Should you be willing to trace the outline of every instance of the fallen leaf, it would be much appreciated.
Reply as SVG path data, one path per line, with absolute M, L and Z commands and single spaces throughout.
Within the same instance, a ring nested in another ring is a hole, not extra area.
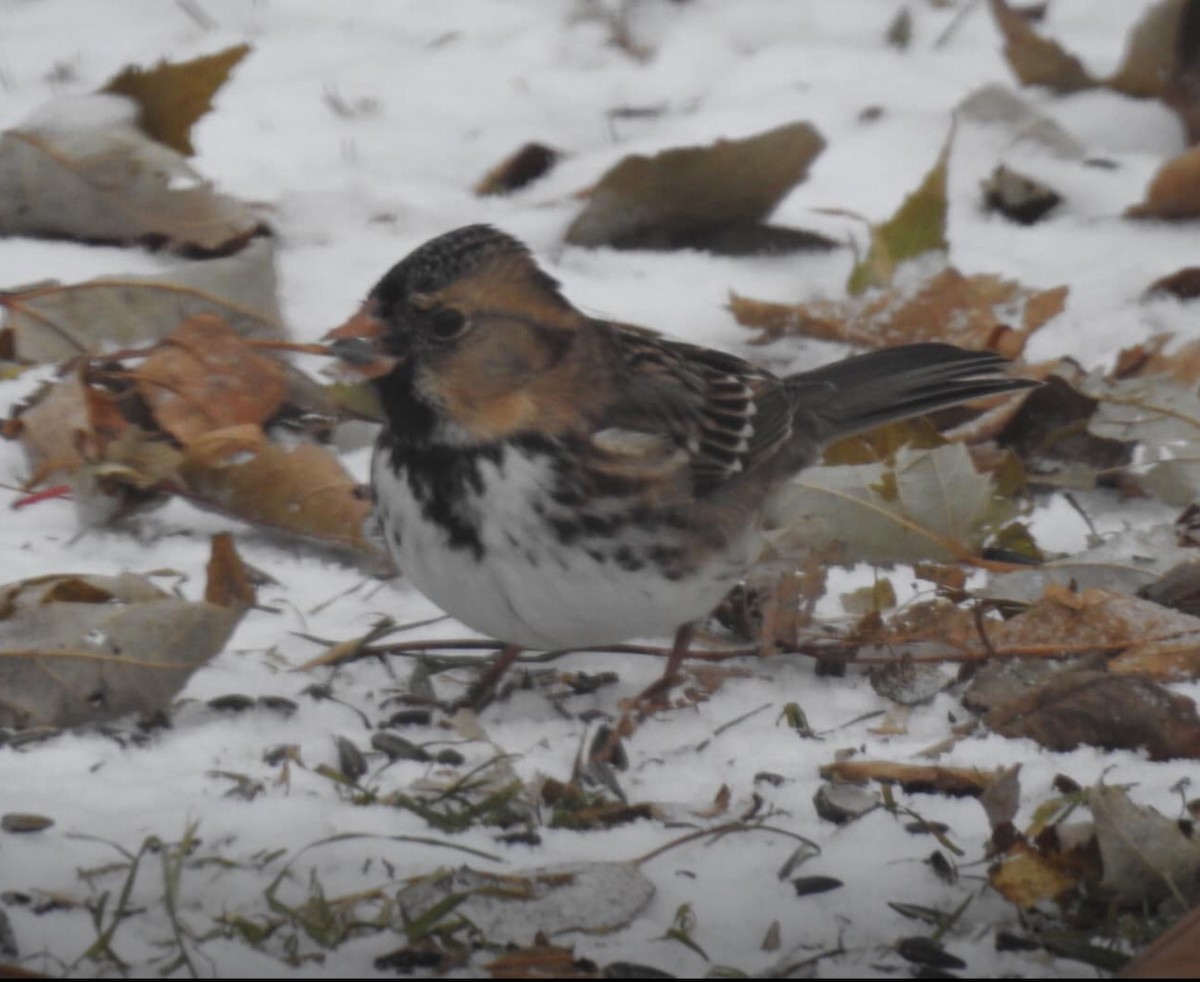
M 1068 132 L 1054 119 L 1039 111 L 1008 87 L 997 83 L 990 83 L 973 91 L 960 102 L 954 111 L 957 119 L 985 125 L 1003 127 L 1008 131 L 1010 144 L 1022 143 L 1033 144 L 1036 148 L 1046 150 L 1063 159 L 1082 160 L 1086 155 L 1086 150 L 1082 143 Z
M 1129 979 L 1183 979 L 1200 977 L 1200 907 L 1196 907 L 1138 953 L 1122 970 L 1119 977 Z
M 190 138 L 191 130 L 196 121 L 210 110 L 212 98 L 227 80 L 230 72 L 251 50 L 250 45 L 240 44 L 217 53 L 178 63 L 161 61 L 151 69 L 127 66 L 102 88 L 102 92 L 125 96 L 135 100 L 140 110 L 138 125 L 151 138 L 186 156 L 194 156 L 195 150 Z
M 284 336 L 283 318 L 278 305 L 272 241 L 263 237 L 231 257 L 189 262 L 161 275 L 142 277 L 106 277 L 75 284 L 63 284 L 53 281 L 0 292 L 0 306 L 6 311 L 5 333 L 11 333 L 15 358 L 23 361 L 55 362 L 85 354 L 149 344 L 167 335 L 191 315 L 211 314 L 224 318 L 239 336 L 251 338 L 275 338 Z
M 522 188 L 548 173 L 560 158 L 560 152 L 540 143 L 532 142 L 526 144 L 493 168 L 475 185 L 474 192 L 479 196 L 504 195 Z
M 187 255 L 210 256 L 235 252 L 264 230 L 262 222 L 243 202 L 218 193 L 173 150 L 146 137 L 136 124 L 136 104 L 122 96 L 94 95 L 83 105 L 50 104 L 19 128 L 0 133 L 0 234 L 70 238 L 83 241 L 162 246 Z
M 224 608 L 249 608 L 255 601 L 256 593 L 247 568 L 235 548 L 232 536 L 228 533 L 219 533 L 213 537 L 211 554 L 206 570 L 205 602 Z
M 1200 146 L 1196 146 L 1165 162 L 1152 179 L 1142 202 L 1125 210 L 1126 216 L 1136 218 L 1189 219 L 1200 216 Z
M 1094 587 L 1077 591 L 1051 582 L 1042 598 L 1024 611 L 988 629 L 991 644 L 1007 648 L 1052 651 L 1059 645 L 1062 655 L 1099 654 L 1105 656 L 1107 671 L 1170 682 L 1200 677 L 1200 619 L 1128 593 Z
M 86 365 L 79 364 L 59 380 L 48 383 L 35 392 L 25 404 L 17 407 L 5 426 L 5 436 L 20 440 L 33 472 L 28 486 L 36 486 L 55 472 L 69 473 L 82 462 L 81 437 L 88 436 L 107 442 L 118 436 L 129 426 L 111 394 L 90 384 Z
M 990 476 L 978 473 L 965 446 L 952 444 L 929 450 L 900 450 L 892 463 L 812 468 L 803 471 L 776 496 L 766 521 L 775 550 L 789 553 L 802 548 L 826 548 L 834 542 L 843 544 L 849 554 L 861 561 L 883 564 L 893 562 L 967 560 L 975 558 L 989 530 L 1006 523 L 1012 514 L 1012 503 L 999 497 Z
M 187 601 L 162 591 L 144 577 L 126 573 L 115 577 L 62 575 L 45 576 L 0 587 L 0 726 L 19 728 L 39 726 L 56 727 L 92 724 L 135 712 L 149 715 L 165 708 L 194 672 L 222 650 L 246 607 Z
M 251 523 L 361 551 L 373 551 L 363 529 L 370 510 L 370 502 L 330 449 L 300 442 L 292 446 L 265 445 L 247 460 L 238 453 L 231 458 L 222 453 L 214 458 L 212 445 L 186 449 L 178 471 L 189 498 L 204 507 L 209 507 Z
M 494 979 L 597 979 L 605 977 L 594 964 L 584 959 L 576 958 L 573 949 L 546 944 L 535 944 L 531 946 L 508 951 L 484 966 Z
M 1088 803 L 1094 817 L 1096 841 L 1100 852 L 1103 874 L 1100 889 L 1119 906 L 1139 910 L 1172 897 L 1185 909 L 1200 900 L 1200 843 L 1186 833 L 1177 822 L 1149 809 L 1135 805 L 1122 789 L 1101 784 L 1088 790 Z
M 825 142 L 809 123 L 792 123 L 742 140 L 721 140 L 709 146 L 670 149 L 651 157 L 633 155 L 625 158 L 607 172 L 591 192 L 585 210 L 573 220 L 566 234 L 567 243 L 590 247 L 609 245 L 619 248 L 711 248 L 727 238 L 722 251 L 737 251 L 736 246 L 755 248 L 759 225 L 789 190 L 804 178 L 812 161 L 822 150 Z M 808 239 L 828 245 L 828 239 L 792 230 L 776 230 L 779 234 L 764 233 L 765 244 L 796 242 L 801 247 Z
M 935 163 L 918 188 L 908 196 L 888 221 L 871 229 L 871 243 L 866 256 L 851 271 L 846 290 L 854 297 L 872 287 L 890 287 L 898 266 L 930 252 L 945 252 L 948 247 L 946 236 L 948 160 L 954 134 L 951 130 Z
M 1139 443 L 1138 468 L 1126 476 L 1146 492 L 1176 507 L 1188 506 L 1200 493 L 1200 399 L 1190 386 L 1158 377 L 1111 380 L 1090 377 L 1081 384 L 1082 392 L 1100 402 L 1087 424 L 1089 432 L 1101 437 Z
M 872 347 L 885 347 L 930 340 L 944 341 L 975 350 L 992 350 L 1011 358 L 1019 357 L 1031 335 L 1065 308 L 1067 286 L 1037 292 L 998 277 L 984 274 L 967 276 L 950 267 L 937 272 L 913 288 L 897 286 L 870 294 L 859 301 L 817 301 L 794 305 L 764 302 L 731 295 L 729 307 L 739 323 L 762 332 L 752 343 L 766 343 L 788 336 L 802 336 Z
M 1024 909 L 1032 908 L 1046 901 L 1060 901 L 1079 886 L 1079 877 L 1026 843 L 1018 841 L 988 870 L 988 881 L 990 886 L 1011 902 Z
M 1020 801 L 1020 786 L 1019 775 L 1022 764 L 1018 763 L 1002 770 L 999 776 L 984 791 L 980 798 L 980 802 L 983 807 L 989 823 L 989 827 L 994 831 L 1001 826 L 1012 824 L 1018 812 Z
M 1152 760 L 1200 757 L 1200 717 L 1192 700 L 1174 693 L 1147 679 L 1087 669 L 1055 673 L 1030 693 L 992 708 L 984 718 L 990 729 L 1010 738 L 1028 738 L 1055 751 L 1068 751 L 1083 745 L 1112 749 L 1145 749 Z
M 1180 269 L 1173 273 L 1160 278 L 1147 287 L 1145 294 L 1147 298 L 1157 295 L 1167 294 L 1185 301 L 1200 297 L 1200 266 L 1188 266 Z M 1159 334 L 1159 338 L 1168 337 Z
M 1130 33 L 1120 67 L 1106 83 L 1111 89 L 1136 97 L 1158 98 L 1178 114 L 1187 132 L 1189 143 L 1195 143 L 1200 136 L 1200 64 L 1197 32 L 1200 26 L 1195 0 L 1163 0 L 1149 7 Z
M 641 912 L 654 894 L 654 885 L 633 863 L 591 862 L 548 867 L 507 874 L 480 872 L 467 867 L 428 876 L 399 891 L 395 899 L 409 922 L 451 897 L 462 897 L 454 910 L 492 943 L 526 943 L 538 931 L 550 938 L 571 931 L 605 934 L 624 926 Z
M 239 424 L 263 424 L 279 410 L 287 391 L 281 362 L 254 351 L 222 318 L 207 313 L 189 318 L 164 339 L 133 372 L 136 388 L 160 427 L 185 445 L 207 432 Z
M 1035 483 L 1051 483 L 1057 487 L 1092 488 L 1132 461 L 1135 439 L 1103 435 L 1091 431 L 1088 425 L 1099 405 L 1099 400 L 1080 391 L 1068 378 L 1056 373 L 1044 377 L 1043 385 L 1027 394 L 1011 417 L 995 436 L 998 445 L 1013 450 L 1025 466 L 1027 475 Z
M 1177 69 L 1180 22 L 1191 0 L 1164 0 L 1148 7 L 1136 25 L 1131 29 L 1120 66 L 1107 82 L 1114 89 L 1134 97 L 1147 98 L 1159 98 Z
M 971 768 L 957 768 L 923 765 L 911 765 L 880 761 L 866 761 L 846 760 L 820 767 L 820 776 L 827 780 L 863 783 L 873 780 L 882 783 L 897 784 L 908 794 L 927 793 L 944 794 L 953 797 L 979 797 L 987 787 L 1000 777 L 1001 772 L 992 772 Z
M 992 14 L 1005 40 L 1004 53 L 1014 73 L 1022 85 L 1043 85 L 1058 93 L 1069 93 L 1095 87 L 1098 83 L 1086 70 L 1079 59 L 1065 51 L 1057 42 L 1042 37 L 1034 31 L 1024 17 L 1004 0 L 989 0 Z

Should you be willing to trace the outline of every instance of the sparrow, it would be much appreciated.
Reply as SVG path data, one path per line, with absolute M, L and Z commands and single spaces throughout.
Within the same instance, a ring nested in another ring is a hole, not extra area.
M 879 350 L 782 378 L 728 353 L 668 338 L 640 327 L 593 318 L 574 307 L 520 241 L 488 225 L 470 225 L 431 239 L 387 271 L 354 317 L 328 335 L 334 353 L 373 381 L 384 416 L 369 472 L 376 520 L 400 569 L 429 599 L 465 625 L 505 645 L 474 694 L 487 692 L 523 649 L 552 650 L 599 645 L 674 632 L 675 640 L 660 686 L 667 689 L 676 678 L 694 628 L 741 579 L 758 556 L 763 516 L 771 496 L 799 471 L 816 463 L 825 444 L 894 420 L 1038 384 L 1004 374 L 1005 358 L 934 342 Z

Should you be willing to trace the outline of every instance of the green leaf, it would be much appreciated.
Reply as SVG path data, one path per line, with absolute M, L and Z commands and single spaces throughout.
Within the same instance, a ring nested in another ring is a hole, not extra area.
M 954 134 L 952 129 L 933 167 L 926 175 L 920 186 L 906 198 L 894 215 L 884 224 L 872 227 L 870 250 L 852 271 L 847 285 L 848 293 L 858 296 L 871 287 L 885 287 L 891 285 L 897 266 L 931 251 L 944 251 L 949 247 L 946 237 L 948 160 Z

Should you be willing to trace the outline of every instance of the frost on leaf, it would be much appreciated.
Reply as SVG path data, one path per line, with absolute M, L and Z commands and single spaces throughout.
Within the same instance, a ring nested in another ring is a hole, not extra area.
M 188 255 L 209 256 L 235 252 L 264 230 L 260 219 L 246 204 L 214 190 L 176 151 L 147 137 L 135 123 L 136 105 L 119 95 L 90 95 L 84 104 L 50 104 L 23 125 L 0 134 L 0 234 L 69 238 L 83 241 L 160 246 Z
M 793 123 L 742 140 L 720 140 L 708 146 L 669 149 L 650 157 L 639 155 L 627 156 L 607 172 L 589 194 L 588 204 L 566 232 L 567 243 L 590 247 L 609 245 L 619 248 L 642 249 L 698 248 L 725 254 L 774 253 L 833 245 L 828 240 L 808 232 L 762 224 L 764 220 L 791 188 L 804 179 L 811 163 L 824 147 L 824 140 L 809 123 Z
M 221 316 L 239 336 L 251 338 L 279 338 L 285 333 L 278 304 L 272 242 L 264 238 L 255 241 L 234 256 L 185 263 L 164 274 L 142 277 L 105 277 L 70 285 L 52 281 L 0 291 L 0 306 L 6 314 L 2 333 L 10 336 L 15 358 L 22 361 L 53 362 L 81 355 L 151 343 L 167 335 L 186 319 L 199 313 Z
M 188 601 L 162 591 L 146 578 L 128 572 L 115 577 L 65 574 L 45 576 L 0 587 L 0 726 L 15 728 L 73 726 L 100 722 L 130 713 L 151 714 L 165 709 L 193 672 L 221 651 L 253 597 L 253 591 L 231 598 L 226 590 L 218 591 L 228 602 Z M 214 553 L 223 553 L 223 578 L 235 575 L 241 564 L 229 543 L 214 544 Z

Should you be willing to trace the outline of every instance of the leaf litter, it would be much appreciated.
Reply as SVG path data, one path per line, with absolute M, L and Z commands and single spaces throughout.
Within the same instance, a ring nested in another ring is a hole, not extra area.
M 1062 473 L 1183 505 L 1195 497 L 1188 458 L 1195 418 L 1186 387 L 1160 387 L 1165 375 L 1194 381 L 1188 353 L 1150 342 L 1107 379 L 1022 365 L 1017 370 L 1056 379 L 999 416 L 959 414 L 953 444 L 896 441 L 882 450 L 833 448 L 828 468 L 809 470 L 782 509 L 770 564 L 736 622 L 758 654 L 841 652 L 840 670 L 869 665 L 878 693 L 900 703 L 946 702 L 968 683 L 963 704 L 983 717 L 956 725 L 945 751 L 984 729 L 1053 746 L 1142 747 L 1153 760 L 1195 756 L 1197 723 L 1192 701 L 1158 683 L 1195 678 L 1193 614 L 1163 605 L 1189 602 L 1191 582 L 1171 547 L 1149 563 L 1132 554 L 1106 566 L 1106 588 L 1086 580 L 1102 566 L 1077 556 L 1050 561 L 1031 536 L 1023 559 L 996 546 L 1014 541 L 1030 478 L 1052 487 Z M 110 90 L 140 77 L 181 104 L 159 125 L 152 105 L 109 104 L 103 126 L 78 127 L 52 109 L 45 115 L 81 157 L 62 166 L 85 186 L 80 226 L 43 216 L 16 231 L 167 247 L 186 255 L 222 256 L 178 265 L 161 277 L 8 290 L 5 349 L 22 361 L 79 360 L 5 423 L 5 434 L 22 442 L 34 479 L 70 476 L 80 504 L 136 528 L 137 510 L 176 494 L 250 521 L 364 549 L 365 504 L 337 458 L 320 442 L 338 422 L 335 397 L 246 339 L 283 336 L 269 243 L 251 209 L 221 198 L 187 164 L 129 136 L 135 127 L 187 155 L 192 126 L 245 49 L 243 45 L 197 61 L 123 72 Z M 536 867 L 511 876 L 466 868 L 341 897 L 327 892 L 314 873 L 299 904 L 268 890 L 269 923 L 231 915 L 225 927 L 263 953 L 274 930 L 290 937 L 271 954 L 300 965 L 365 932 L 388 930 L 408 943 L 376 963 L 382 969 L 468 966 L 472 947 L 508 940 L 525 948 L 490 963 L 492 972 L 589 972 L 594 966 L 530 933 L 532 920 L 553 927 L 572 907 L 549 895 L 547 909 L 527 907 L 541 887 L 593 883 L 572 926 L 609 931 L 638 916 L 654 887 L 635 864 L 595 863 L 572 868 Z M 1194 849 L 1182 824 L 1137 806 L 1116 787 L 1063 794 L 1022 834 L 1017 772 L 841 758 L 822 772 L 830 780 L 883 782 L 881 812 L 915 814 L 895 793 L 981 796 L 993 833 L 992 886 L 1021 909 L 1052 901 L 1081 926 L 1089 889 L 1128 909 L 1193 901 Z M 1065 311 L 1067 288 L 1029 290 L 1008 277 L 961 273 L 947 262 L 949 137 L 934 167 L 891 220 L 871 228 L 868 252 L 851 273 L 847 299 L 792 305 L 734 299 L 735 314 L 769 341 L 798 336 L 875 346 L 929 338 L 1020 356 L 1034 334 Z M 805 238 L 764 221 L 805 174 L 825 143 L 807 123 L 749 138 L 628 158 L 600 180 L 567 240 L 636 248 L 703 248 L 735 254 L 782 251 Z M 507 764 L 473 777 L 462 756 L 414 752 L 358 734 L 337 738 L 338 762 L 306 770 L 295 749 L 273 757 L 288 781 L 321 780 L 355 808 L 386 805 L 445 831 L 516 823 L 505 835 L 539 842 L 526 791 Z M 1188 58 L 1162 59 L 1184 22 L 1184 4 L 1157 4 L 1134 32 L 1112 87 L 1175 104 L 1187 119 Z M 640 830 L 670 814 L 655 803 L 625 803 L 615 758 L 589 761 L 541 803 L 579 821 L 548 827 Z M 919 575 L 941 594 L 934 602 L 899 601 L 890 575 L 868 588 L 860 618 L 844 629 L 817 618 L 830 566 L 850 556 L 884 565 L 925 561 Z M 1070 91 L 1096 82 L 1064 48 L 1039 38 L 1007 4 L 993 3 L 1020 78 Z M 130 163 L 129 214 L 151 201 L 159 227 L 91 213 L 86 191 L 100 180 L 87 155 L 119 136 Z M 107 579 L 66 576 L 29 604 L 64 611 L 180 601 L 149 585 L 145 599 L 124 599 L 113 584 L 142 582 L 132 574 Z M 924 966 L 965 967 L 943 942 L 973 898 L 953 910 L 935 912 L 933 937 L 898 937 L 890 953 Z M 255 599 L 244 568 L 222 547 L 204 602 L 220 611 L 244 611 Z M 137 174 L 153 160 L 206 197 L 199 219 L 174 215 L 180 203 Z M 699 711 L 733 671 L 705 675 L 664 721 L 675 723 Z M 127 913 L 128 892 L 108 922 L 100 901 L 95 955 L 120 965 L 110 941 Z M 683 905 L 666 937 L 704 958 L 700 922 Z M 1103 952 L 1041 933 L 1026 942 L 1100 965 Z M 722 786 L 707 810 L 685 809 L 692 822 L 732 811 L 737 783 Z M 384 782 L 384 768 L 443 767 L 437 780 Z M 164 871 L 178 877 L 193 843 L 191 832 L 164 852 Z M 34 125 L 0 137 L 0 183 L 16 149 Z M 1094 815 L 1093 839 L 1069 833 L 1064 816 L 1086 809 Z M 405 894 L 440 878 L 448 884 L 427 903 L 405 908 Z M 908 716 L 898 713 L 868 732 L 886 738 L 907 736 Z M 597 689 L 579 686 L 553 705 L 567 717 Z M 647 719 L 617 729 L 626 745 L 654 739 Z M 53 207 L 62 191 L 14 184 L 17 193 Z M 188 933 L 172 912 L 178 966 L 189 963 Z M 23 727 L 68 725 L 41 708 L 21 716 Z M 515 162 L 489 177 L 504 191 L 524 180 Z M 1157 214 L 1189 212 L 1170 193 L 1151 196 Z M 128 701 L 129 708 L 162 709 L 174 690 Z M 985 586 L 971 588 L 958 563 L 995 574 Z M 610 922 L 595 915 L 611 901 L 624 913 Z M 642 49 L 633 26 L 625 24 L 626 50 Z M 946 838 L 948 826 L 921 819 L 915 824 Z M 138 630 L 150 639 L 167 631 L 153 620 Z M 468 741 L 488 741 L 484 731 L 462 724 Z M 804 884 L 851 884 L 817 873 Z M 791 536 L 802 524 L 817 530 L 807 542 Z M 176 895 L 169 876 L 163 902 L 172 911 Z M 942 662 L 969 665 L 958 678 Z

